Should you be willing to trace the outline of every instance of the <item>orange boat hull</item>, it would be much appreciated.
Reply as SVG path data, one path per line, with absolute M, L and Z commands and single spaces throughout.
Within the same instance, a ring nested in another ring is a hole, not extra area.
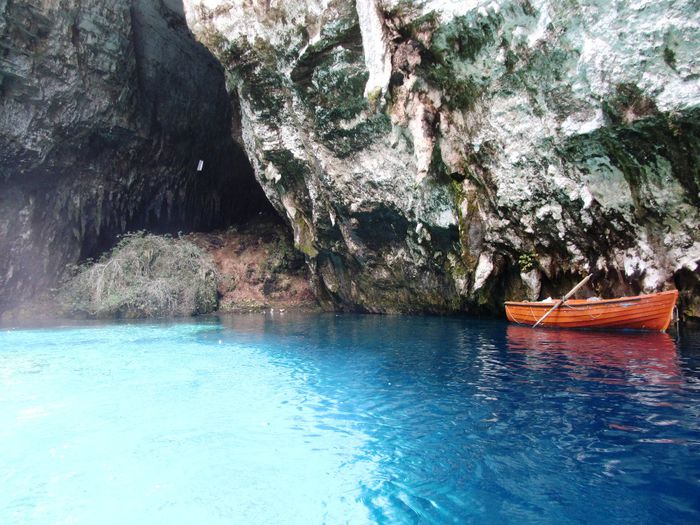
M 539 326 L 566 328 L 604 328 L 664 331 L 669 327 L 679 292 L 674 290 L 653 294 L 597 301 L 579 300 L 569 300 L 548 316 Z M 555 304 L 554 300 L 545 302 L 505 302 L 507 319 L 519 324 L 533 325 Z

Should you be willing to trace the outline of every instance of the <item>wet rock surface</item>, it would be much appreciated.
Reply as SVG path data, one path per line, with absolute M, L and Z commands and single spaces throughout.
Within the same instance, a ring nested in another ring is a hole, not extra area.
M 203 46 L 195 41 L 186 25 L 182 2 L 174 0 L 36 1 L 0 0 L 0 312 L 43 294 L 56 283 L 66 264 L 98 255 L 113 245 L 118 234 L 144 228 L 162 232 L 220 227 L 244 219 L 265 206 L 266 199 L 254 181 L 245 153 L 232 141 L 230 104 L 220 64 Z M 204 169 L 197 170 L 200 159 Z
M 695 1 L 626 2 L 476 1 L 245 2 L 234 0 L 188 2 L 187 19 L 196 36 L 215 53 L 225 67 L 229 90 L 240 95 L 242 140 L 268 198 L 292 228 L 296 247 L 305 253 L 318 296 L 326 306 L 384 312 L 429 311 L 498 311 L 503 300 L 559 296 L 587 273 L 595 274 L 587 293 L 606 296 L 680 288 L 686 313 L 697 316 L 700 254 L 700 130 L 697 123 L 700 100 L 700 65 L 696 52 L 700 29 Z

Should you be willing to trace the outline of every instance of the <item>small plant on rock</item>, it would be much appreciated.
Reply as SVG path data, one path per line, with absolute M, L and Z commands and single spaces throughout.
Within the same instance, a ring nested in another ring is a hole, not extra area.
M 373 90 L 369 92 L 367 96 L 369 108 L 371 113 L 376 113 L 380 106 L 382 92 L 381 88 L 378 87 Z
M 527 252 L 529 253 L 524 253 L 519 256 L 518 261 L 519 266 L 522 273 L 528 273 L 536 267 L 537 261 L 537 255 L 533 252 Z

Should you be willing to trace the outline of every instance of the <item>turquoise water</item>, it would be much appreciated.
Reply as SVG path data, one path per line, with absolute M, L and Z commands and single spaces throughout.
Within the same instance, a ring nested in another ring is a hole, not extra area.
M 209 318 L 187 323 L 125 324 L 0 331 L 0 524 L 418 523 L 700 523 L 700 344 L 696 334 L 685 334 L 679 346 L 668 334 L 616 334 L 534 330 L 492 321 L 436 318 L 276 314 Z

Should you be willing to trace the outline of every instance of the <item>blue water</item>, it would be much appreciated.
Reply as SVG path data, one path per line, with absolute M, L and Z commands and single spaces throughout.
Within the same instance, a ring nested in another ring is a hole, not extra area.
M 521 328 L 494 321 L 435 318 L 277 314 L 216 317 L 185 323 L 124 324 L 0 331 L 0 524 L 432 523 L 700 523 L 700 336 L 685 332 L 679 344 L 669 335 L 585 333 Z

